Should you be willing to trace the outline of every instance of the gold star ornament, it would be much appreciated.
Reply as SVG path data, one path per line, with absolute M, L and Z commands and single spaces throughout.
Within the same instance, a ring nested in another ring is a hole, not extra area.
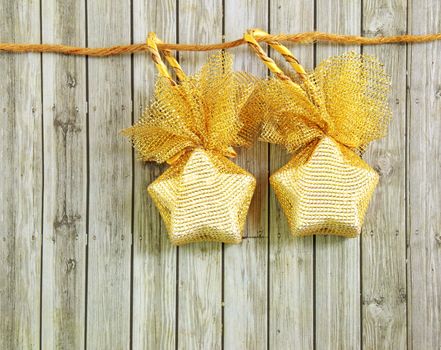
M 390 84 L 389 80 L 381 64 L 373 57 L 352 52 L 330 58 L 324 61 L 311 73 L 307 73 L 288 49 L 276 42 L 269 43 L 273 48 L 284 56 L 299 75 L 299 79 L 294 79 L 284 74 L 271 58 L 270 59 L 250 34 L 245 38 L 277 78 L 268 80 L 263 90 L 264 99 L 267 112 L 263 119 L 261 137 L 263 141 L 282 145 L 294 156 L 289 162 L 270 177 L 271 184 L 288 221 L 292 235 L 301 236 L 320 234 L 353 237 L 361 232 L 364 217 L 374 190 L 378 182 L 378 175 L 360 156 L 371 141 L 385 135 L 391 115 L 387 100 Z
M 183 157 L 179 164 L 170 168 L 148 187 L 148 191 L 159 210 L 167 228 L 171 242 L 178 245 L 189 242 L 204 241 L 218 241 L 226 243 L 239 243 L 242 239 L 242 232 L 245 224 L 247 211 L 257 182 L 253 176 L 221 155 L 201 149 L 196 149 Z
M 354 153 L 339 144 L 331 138 L 325 136 L 316 144 L 309 147 L 295 156 L 283 167 L 274 173 L 270 178 L 270 182 L 287 217 L 292 235 L 297 236 L 303 236 L 315 234 L 328 234 L 354 237 L 360 233 L 364 216 L 373 192 L 378 182 L 378 174 Z
M 185 77 L 177 84 L 171 84 L 169 79 L 159 79 L 156 85 L 154 100 L 142 117 L 134 126 L 123 132 L 130 137 L 141 159 L 148 161 L 167 162 L 171 165 L 161 176 L 148 186 L 148 191 L 159 211 L 166 226 L 171 243 L 178 245 L 201 241 L 212 241 L 228 243 L 237 243 L 241 241 L 247 213 L 256 184 L 255 178 L 250 174 L 227 158 L 237 155 L 232 147 L 249 146 L 257 136 L 259 121 L 251 113 L 254 109 L 250 107 L 256 103 L 252 93 L 256 85 L 256 79 L 244 73 L 233 72 L 231 55 L 222 53 L 212 56 L 197 75 Z

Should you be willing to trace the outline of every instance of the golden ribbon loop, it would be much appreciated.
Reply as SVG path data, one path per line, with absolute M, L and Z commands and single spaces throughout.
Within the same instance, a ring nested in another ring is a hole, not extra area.
M 153 61 L 160 75 L 168 79 L 173 84 L 171 85 L 176 85 L 176 82 L 172 78 L 166 66 L 161 57 L 160 51 L 157 45 L 163 42 L 157 38 L 156 33 L 150 32 L 147 38 L 147 46 L 150 53 Z M 171 50 L 165 49 L 161 50 L 161 51 L 167 61 L 174 70 L 176 75 L 180 81 L 181 81 L 187 78 L 181 67 L 173 55 Z
M 257 55 L 270 70 L 274 74 L 280 79 L 284 81 L 287 81 L 294 84 L 290 77 L 285 74 L 278 66 L 275 61 L 268 56 L 256 40 L 255 35 L 262 35 L 263 31 L 258 29 L 249 29 L 244 35 L 244 40 L 248 43 L 249 47 L 253 49 Z M 272 42 L 268 45 L 275 45 L 276 42 Z
M 266 42 L 274 49 L 281 54 L 303 81 L 305 78 L 306 72 L 303 67 L 289 49 L 278 42 L 273 40 L 270 40 Z M 258 29 L 251 29 L 249 32 L 252 37 L 260 39 L 269 36 L 269 34 L 262 30 Z

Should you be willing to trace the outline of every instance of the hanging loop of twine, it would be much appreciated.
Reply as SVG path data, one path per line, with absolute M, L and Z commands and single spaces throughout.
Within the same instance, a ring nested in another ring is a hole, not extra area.
M 252 29 L 247 31 L 244 35 L 244 39 L 248 45 L 256 54 L 274 75 L 280 79 L 286 81 L 292 82 L 291 78 L 284 73 L 278 66 L 273 59 L 269 57 L 259 44 L 256 39 L 256 32 L 263 34 L 263 32 L 256 29 Z
M 298 60 L 287 47 L 274 40 L 270 40 L 266 43 L 283 56 L 285 59 L 299 76 L 303 81 L 306 74 L 305 70 Z M 253 37 L 256 38 L 264 38 L 270 35 L 264 31 L 260 29 L 252 29 L 247 32 Z M 257 40 L 256 43 L 258 45 Z M 266 53 L 262 50 L 266 54 Z
M 159 40 L 154 32 L 149 32 L 147 39 L 147 46 L 150 53 L 153 61 L 160 75 L 168 79 L 173 85 L 177 85 L 176 84 L 169 72 L 166 65 L 163 61 L 161 57 L 161 53 L 158 48 L 158 44 L 163 42 Z M 170 50 L 166 49 L 161 49 L 162 53 L 167 61 L 174 71 L 177 77 L 180 81 L 185 80 L 186 76 L 182 69 L 180 65 L 175 58 Z
M 260 29 L 249 29 L 244 35 L 244 40 L 248 43 L 249 47 L 253 49 L 257 55 L 276 77 L 292 84 L 296 84 L 289 76 L 285 74 L 272 58 L 271 59 L 258 43 L 258 39 L 260 39 L 268 36 L 269 34 Z M 287 47 L 284 46 L 277 41 L 273 40 L 266 41 L 266 43 L 276 51 L 281 54 L 299 76 L 302 81 L 307 82 L 306 79 L 307 74 L 305 70 L 298 60 Z

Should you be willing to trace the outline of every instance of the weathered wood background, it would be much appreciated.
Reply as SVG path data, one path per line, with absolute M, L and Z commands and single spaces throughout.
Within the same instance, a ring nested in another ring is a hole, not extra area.
M 441 42 L 410 46 L 346 47 L 327 45 L 292 47 L 308 69 L 325 57 L 351 49 L 378 55 L 393 78 L 392 106 L 394 115 L 388 138 L 372 145 L 365 157 L 382 176 L 360 238 L 312 237 L 294 240 L 288 233 L 287 223 L 267 183 L 268 175 L 289 159 L 281 148 L 259 144 L 251 150 L 239 153 L 238 162 L 257 176 L 258 185 L 250 211 L 245 240 L 241 245 L 198 244 L 175 248 L 170 245 L 159 216 L 145 190 L 148 183 L 163 171 L 163 167 L 135 162 L 131 146 L 118 132 L 138 118 L 151 93 L 156 73 L 146 54 L 101 59 L 44 54 L 0 54 L 0 288 L 0 349 L 314 349 L 441 349 Z M 435 0 L 103 0 L 0 0 L 0 42 L 60 43 L 84 46 L 101 46 L 143 41 L 152 29 L 165 41 L 209 43 L 240 37 L 248 27 L 259 27 L 275 33 L 315 30 L 368 35 L 441 32 L 441 2 Z M 237 68 L 265 76 L 266 70 L 246 46 L 235 50 Z M 193 72 L 206 60 L 206 53 L 179 53 L 180 62 L 187 71 Z

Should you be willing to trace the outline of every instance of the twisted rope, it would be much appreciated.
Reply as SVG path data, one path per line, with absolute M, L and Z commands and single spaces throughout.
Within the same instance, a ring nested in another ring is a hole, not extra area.
M 161 53 L 157 45 L 163 42 L 157 38 L 155 32 L 149 32 L 147 39 L 147 46 L 150 53 L 153 61 L 160 75 L 168 79 L 172 85 L 176 85 L 176 83 L 173 79 L 168 71 L 167 67 L 163 61 L 161 57 Z M 184 80 L 186 76 L 178 62 L 172 54 L 171 50 L 163 49 L 162 52 L 165 58 L 175 72 L 179 80 Z
M 256 41 L 261 41 L 269 43 L 273 41 L 282 42 L 290 42 L 298 44 L 303 44 L 317 42 L 321 42 L 334 43 L 346 45 L 376 45 L 400 43 L 420 43 L 441 40 L 441 33 L 422 35 L 403 35 L 379 37 L 365 37 L 353 35 L 344 35 L 320 32 L 303 32 L 305 33 L 291 34 L 266 35 L 256 37 Z M 69 55 L 101 57 L 129 54 L 149 51 L 148 45 L 145 43 L 98 48 L 92 48 L 78 47 L 63 45 L 41 44 L 0 43 L 0 52 L 23 53 L 31 52 L 44 53 L 57 53 Z M 213 44 L 174 44 L 161 42 L 157 44 L 158 49 L 164 51 L 168 50 L 191 51 L 208 51 L 233 48 L 247 43 L 243 38 L 232 41 Z

